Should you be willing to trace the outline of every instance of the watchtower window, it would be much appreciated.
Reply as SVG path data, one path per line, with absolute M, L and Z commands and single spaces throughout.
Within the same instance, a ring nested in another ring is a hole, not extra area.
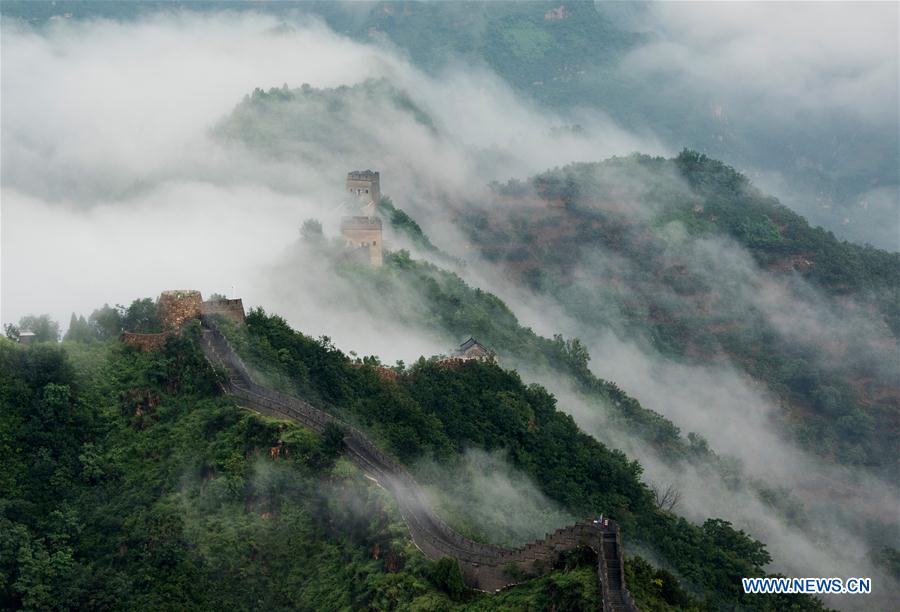
M 368 194 L 369 193 L 369 189 L 366 189 L 365 192 L 366 193 Z

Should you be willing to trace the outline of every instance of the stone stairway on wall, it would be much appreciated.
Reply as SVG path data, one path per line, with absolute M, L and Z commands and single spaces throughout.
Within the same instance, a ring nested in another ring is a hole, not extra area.
M 553 565 L 562 552 L 580 547 L 589 547 L 598 554 L 598 574 L 603 600 L 602 611 L 637 611 L 636 607 L 624 584 L 619 526 L 610 519 L 604 525 L 588 520 L 558 529 L 541 540 L 529 543 L 517 548 L 507 548 L 475 542 L 462 536 L 444 523 L 432 509 L 423 491 L 404 467 L 379 449 L 358 429 L 296 397 L 280 393 L 256 383 L 249 370 L 211 319 L 203 317 L 202 349 L 208 361 L 223 374 L 222 389 L 244 405 L 266 415 L 294 420 L 313 430 L 321 433 L 329 423 L 339 424 L 345 431 L 345 449 L 349 458 L 365 473 L 395 497 L 401 515 L 417 547 L 429 558 L 453 557 L 457 560 L 469 587 L 490 592 L 508 587 Z

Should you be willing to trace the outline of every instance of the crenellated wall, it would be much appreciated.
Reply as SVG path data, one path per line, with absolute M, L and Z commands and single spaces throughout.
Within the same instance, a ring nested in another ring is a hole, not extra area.
M 221 315 L 242 325 L 245 321 L 245 313 L 241 299 L 231 299 L 203 301 L 200 292 L 195 290 L 170 290 L 162 292 L 157 301 L 157 312 L 164 331 L 162 333 L 146 334 L 124 331 L 119 338 L 125 344 L 137 347 L 144 351 L 152 351 L 163 347 L 167 335 L 180 333 L 183 327 L 192 320 L 199 319 L 204 315 L 213 314 Z
M 201 302 L 200 311 L 200 316 L 211 315 L 220 315 L 237 323 L 243 324 L 245 321 L 245 312 L 241 298 L 235 299 L 209 300 Z
M 357 216 L 343 218 L 341 224 L 341 233 L 345 240 L 348 249 L 359 250 L 372 266 L 381 266 L 383 262 L 383 250 L 382 221 L 379 217 Z
M 363 203 L 367 203 L 371 202 L 377 205 L 380 200 L 381 195 L 380 188 L 380 173 L 369 170 L 363 171 L 352 171 L 348 173 L 346 184 L 347 191 Z

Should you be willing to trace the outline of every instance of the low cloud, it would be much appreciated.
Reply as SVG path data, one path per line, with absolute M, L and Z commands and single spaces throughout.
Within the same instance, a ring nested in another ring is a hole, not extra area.
M 561 527 L 574 523 L 576 519 L 543 494 L 527 475 L 515 469 L 501 452 L 490 453 L 477 449 L 468 449 L 454 464 L 422 462 L 415 467 L 415 471 L 440 516 L 449 518 L 452 524 L 469 536 L 492 544 L 514 546 L 541 539 Z
M 263 14 L 183 13 L 153 15 L 136 21 L 54 21 L 37 30 L 6 18 L 3 25 L 2 192 L 3 201 L 2 322 L 14 322 L 28 312 L 47 312 L 64 322 L 72 311 L 86 313 L 101 302 L 125 302 L 175 286 L 197 287 L 205 291 L 227 291 L 233 284 L 251 304 L 268 304 L 270 295 L 260 289 L 256 277 L 264 260 L 277 263 L 303 218 L 316 217 L 336 229 L 344 177 L 349 169 L 374 166 L 382 171 L 385 192 L 401 202 L 419 202 L 425 224 L 440 218 L 439 204 L 448 194 L 477 193 L 491 180 L 583 158 L 600 158 L 637 149 L 660 150 L 652 138 L 627 133 L 597 112 L 582 117 L 589 135 L 553 133 L 569 121 L 541 112 L 522 100 L 491 73 L 458 66 L 436 77 L 426 76 L 387 48 L 360 44 L 337 35 L 317 20 L 297 16 L 287 23 Z M 310 85 L 321 89 L 362 83 L 368 79 L 383 79 L 423 109 L 437 129 L 425 129 L 411 113 L 393 112 L 380 100 L 350 106 L 335 116 L 363 136 L 352 146 L 330 139 L 327 118 L 320 132 L 298 130 L 294 150 L 256 148 L 222 137 L 216 127 L 253 88 Z
M 643 4 L 600 3 L 597 8 L 624 29 L 636 31 L 639 41 L 616 67 L 621 78 L 634 82 L 636 104 L 646 105 L 648 114 L 664 124 L 672 117 L 684 117 L 684 121 L 671 126 L 670 146 L 699 148 L 737 166 L 799 213 L 848 239 L 896 251 L 898 247 L 900 187 L 897 170 L 900 159 L 900 64 L 900 20 L 897 3 L 847 3 L 723 2 L 713 4 L 660 2 Z M 890 206 L 865 209 L 858 205 L 872 188 L 886 194 Z
M 685 365 L 649 354 L 618 340 L 591 344 L 592 355 L 602 357 L 595 367 L 648 407 L 663 413 L 686 431 L 695 424 L 722 457 L 739 456 L 742 468 L 728 481 L 708 465 L 675 464 L 658 454 L 642 440 L 617 427 L 605 407 L 585 398 L 573 385 L 555 374 L 524 369 L 524 378 L 542 384 L 556 396 L 559 409 L 571 414 L 582 428 L 608 446 L 619 449 L 642 464 L 644 482 L 660 492 L 671 486 L 679 495 L 675 512 L 698 524 L 711 517 L 724 518 L 763 542 L 774 559 L 767 570 L 791 576 L 871 576 L 875 591 L 865 602 L 872 609 L 890 609 L 897 581 L 870 561 L 871 542 L 890 543 L 896 535 L 896 488 L 855 469 L 831 466 L 789 445 L 772 430 L 765 417 L 770 408 L 753 385 L 734 372 Z M 781 501 L 773 508 L 754 482 L 765 482 Z M 826 598 L 827 605 L 851 610 L 858 602 L 842 597 Z
M 315 251 L 297 242 L 299 224 L 308 217 L 321 219 L 329 236 L 337 233 L 345 172 L 366 166 L 382 171 L 383 188 L 402 208 L 410 208 L 440 246 L 458 255 L 466 246 L 443 207 L 449 197 L 478 202 L 488 181 L 525 176 L 549 167 L 633 152 L 665 153 L 653 135 L 627 132 L 597 111 L 559 117 L 524 102 L 491 73 L 455 65 L 436 77 L 424 75 L 389 49 L 355 43 L 332 32 L 318 21 L 299 18 L 287 24 L 268 16 L 224 13 L 157 15 L 131 23 L 107 21 L 55 22 L 36 30 L 4 19 L 2 91 L 2 321 L 14 322 L 29 312 L 48 312 L 64 323 L 72 311 L 85 314 L 104 302 L 125 302 L 170 288 L 200 288 L 204 293 L 236 291 L 250 305 L 263 305 L 309 335 L 329 334 L 342 349 L 381 355 L 388 362 L 442 352 L 451 339 L 409 324 L 404 314 L 361 308 L 357 290 L 336 277 Z M 896 489 L 859 473 L 823 466 L 796 449 L 772 428 L 773 398 L 728 363 L 708 367 L 679 362 L 652 351 L 638 339 L 621 337 L 614 321 L 602 329 L 577 323 L 561 305 L 511 284 L 503 272 L 473 258 L 465 276 L 507 300 L 524 322 L 546 336 L 560 331 L 587 341 L 596 371 L 688 431 L 703 433 L 717 452 L 738 457 L 751 477 L 777 480 L 795 491 L 816 528 L 806 531 L 787 525 L 748 490 L 737 493 L 700 470 L 674 468 L 638 442 L 610 428 L 601 410 L 579 398 L 559 380 L 534 372 L 531 377 L 547 384 L 586 430 L 641 461 L 655 484 L 676 483 L 683 491 L 681 511 L 694 520 L 721 515 L 766 541 L 780 569 L 811 573 L 858 575 L 865 566 L 865 547 L 849 535 L 872 522 L 896 520 Z M 758 66 L 778 61 L 782 42 L 805 28 L 800 7 L 785 9 L 794 30 L 776 27 L 772 34 L 756 34 L 763 8 L 741 7 L 744 21 L 722 17 L 712 29 L 698 6 L 655 5 L 682 43 L 663 40 L 631 57 L 633 69 L 671 75 L 712 94 L 735 91 L 724 111 L 768 93 L 760 108 L 774 112 L 786 99 L 820 114 L 850 108 L 859 121 L 877 123 L 896 92 L 882 97 L 884 68 L 861 69 L 881 56 L 884 24 L 872 23 L 877 39 L 845 58 L 833 57 L 851 43 L 831 16 L 819 34 L 832 32 L 839 45 L 820 58 L 810 38 L 797 43 L 799 65 L 783 71 L 784 93 L 766 92 Z M 379 78 L 408 95 L 433 121 L 433 130 L 379 99 L 345 108 L 343 135 L 361 132 L 360 139 L 329 140 L 330 119 L 323 119 L 318 132 L 301 129 L 266 148 L 220 138 L 215 129 L 253 88 L 354 85 Z M 532 539 L 568 521 L 501 457 L 470 451 L 458 469 L 473 494 L 472 524 L 491 526 L 504 540 Z M 836 325 L 839 337 L 852 338 L 854 330 L 836 313 L 815 305 L 804 324 L 795 305 L 759 276 L 743 252 L 715 242 L 689 244 L 696 272 L 710 264 L 713 283 L 735 270 L 743 275 L 734 295 L 763 312 L 786 336 L 826 344 L 823 326 Z M 628 294 L 640 288 L 635 283 L 606 284 L 607 272 L 628 277 L 627 261 L 597 253 L 596 267 L 587 259 L 585 285 Z M 833 60 L 836 74 L 820 84 L 809 79 Z M 625 199 L 636 185 L 616 181 Z M 410 311 L 421 307 L 412 291 L 407 297 Z M 869 200 L 882 202 L 884 191 L 876 189 Z M 582 126 L 582 132 L 564 130 L 572 122 Z M 884 65 L 896 69 L 896 51 Z M 740 286 L 764 288 L 743 295 Z M 634 211 L 652 217 L 652 208 Z
M 898 5 L 891 3 L 750 3 L 731 2 L 712 5 L 659 3 L 646 6 L 644 25 L 657 35 L 655 41 L 636 50 L 625 64 L 629 68 L 698 90 L 728 108 L 729 100 L 744 110 L 752 100 L 758 105 L 756 112 L 770 120 L 793 121 L 808 113 L 840 111 L 862 121 L 878 124 L 896 123 L 898 58 Z

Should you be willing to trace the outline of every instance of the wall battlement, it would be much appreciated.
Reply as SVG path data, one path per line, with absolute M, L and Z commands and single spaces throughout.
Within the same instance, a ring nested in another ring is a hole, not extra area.
M 371 203 L 377 204 L 380 200 L 381 196 L 380 187 L 380 175 L 378 171 L 365 170 L 363 171 L 352 171 L 347 174 L 346 184 L 347 192 L 359 199 L 363 205 Z
M 241 298 L 235 299 L 208 300 L 201 303 L 200 310 L 200 316 L 213 315 L 220 315 L 242 325 L 245 321 L 245 312 Z
M 383 225 L 382 221 L 379 217 L 357 216 L 342 217 L 341 226 L 342 231 L 348 229 L 369 229 L 376 228 L 381 229 Z

